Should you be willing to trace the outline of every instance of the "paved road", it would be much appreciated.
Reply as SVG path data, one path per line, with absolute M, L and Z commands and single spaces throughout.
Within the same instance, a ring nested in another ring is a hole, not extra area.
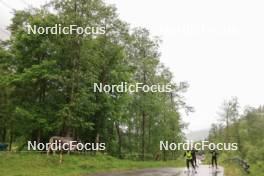
M 131 171 L 116 173 L 110 173 L 96 174 L 91 176 L 224 176 L 224 169 L 221 167 L 219 167 L 217 171 L 214 169 L 208 167 L 210 166 L 206 165 L 202 165 L 197 169 L 197 173 L 196 174 L 191 172 L 192 173 L 187 173 L 182 167 L 181 169 L 175 168 L 171 168 L 153 169 L 147 169 Z

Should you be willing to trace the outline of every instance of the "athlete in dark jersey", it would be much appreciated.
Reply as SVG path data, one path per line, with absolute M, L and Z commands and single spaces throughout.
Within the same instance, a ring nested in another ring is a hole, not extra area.
M 212 151 L 211 152 L 212 155 L 211 162 L 213 168 L 215 166 L 217 169 L 218 167 L 217 162 L 218 152 L 216 150 L 214 150 Z
M 197 151 L 194 147 L 191 152 L 192 154 L 192 159 L 195 166 L 196 167 L 198 167 L 197 162 L 197 160 L 196 155 Z

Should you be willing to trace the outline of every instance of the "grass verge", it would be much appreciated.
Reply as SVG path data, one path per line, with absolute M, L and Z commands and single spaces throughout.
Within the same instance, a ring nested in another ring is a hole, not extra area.
M 120 160 L 110 156 L 104 155 L 99 154 L 95 156 L 85 155 L 63 155 L 63 163 L 59 165 L 59 157 L 58 155 L 54 157 L 52 156 L 47 157 L 45 154 L 27 153 L 16 153 L 0 152 L 0 171 L 1 175 L 16 176 L 67 176 L 79 176 L 88 175 L 92 173 L 105 172 L 113 171 L 116 172 L 126 170 L 149 168 L 172 167 L 179 167 L 184 165 L 183 161 L 144 161 L 146 162 L 140 161 Z
M 224 173 L 225 176 L 242 176 L 246 175 L 239 166 L 232 164 L 228 164 L 230 165 L 225 164 L 224 167 L 225 170 Z

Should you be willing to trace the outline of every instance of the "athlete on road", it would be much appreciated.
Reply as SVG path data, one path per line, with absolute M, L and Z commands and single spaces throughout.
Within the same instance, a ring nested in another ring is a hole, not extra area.
M 212 150 L 214 151 L 211 151 L 212 156 L 211 161 L 211 162 L 213 169 L 215 165 L 216 169 L 218 168 L 217 162 L 218 152 L 216 150 Z
M 196 167 L 198 167 L 197 162 L 197 160 L 196 155 L 197 151 L 194 147 L 191 152 L 192 152 L 192 159 L 195 166 Z
M 186 157 L 186 165 L 189 173 L 190 169 L 190 162 L 195 173 L 197 173 L 196 169 L 194 165 L 193 160 L 192 151 L 191 150 L 187 150 L 186 152 L 185 150 L 184 157 Z

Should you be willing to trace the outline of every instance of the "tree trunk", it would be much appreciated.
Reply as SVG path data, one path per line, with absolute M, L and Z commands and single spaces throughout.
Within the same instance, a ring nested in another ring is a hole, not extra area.
M 2 142 L 5 142 L 6 138 L 6 127 L 4 127 L 2 131 Z
M 148 151 L 146 152 L 150 152 L 151 148 L 151 126 L 152 120 L 151 122 L 151 117 L 149 117 L 149 121 L 148 130 Z
M 145 125 L 146 115 L 144 111 L 143 110 L 142 117 L 142 151 L 141 155 L 143 156 L 141 156 L 143 161 L 145 160 Z
M 37 134 L 37 143 L 40 143 L 41 141 L 41 131 L 42 130 L 38 129 Z
M 11 129 L 10 134 L 9 146 L 9 150 L 10 152 L 12 148 L 13 138 L 13 131 Z
M 163 150 L 163 159 L 165 162 L 167 158 L 166 157 L 166 150 Z
M 132 147 L 131 134 L 131 123 L 129 120 L 128 129 L 128 139 L 129 147 L 128 145 L 130 155 L 132 155 Z
M 118 136 L 118 151 L 119 155 L 118 153 L 120 160 L 122 157 L 122 136 L 120 130 L 119 125 L 120 124 L 116 123 L 116 128 Z

